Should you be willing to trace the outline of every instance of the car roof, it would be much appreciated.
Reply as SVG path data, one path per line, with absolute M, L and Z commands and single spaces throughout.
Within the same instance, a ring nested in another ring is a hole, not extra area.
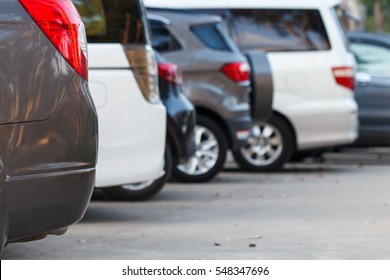
M 234 8 L 256 7 L 263 8 L 292 8 L 290 9 L 299 8 L 317 8 L 326 6 L 330 7 L 338 5 L 341 3 L 341 0 L 229 0 L 200 0 L 194 1 L 172 0 L 144 0 L 146 7 L 165 8 L 207 8 L 220 8 L 228 6 Z
M 383 33 L 367 32 L 348 32 L 347 35 L 349 39 L 360 41 L 358 40 L 374 41 L 382 43 L 388 45 L 390 45 L 390 34 Z
M 153 10 L 148 10 L 148 19 L 155 19 L 163 22 L 168 25 L 171 21 L 177 23 L 189 25 L 194 25 L 210 23 L 217 23 L 222 21 L 221 17 L 213 15 L 203 14 L 196 14 L 188 12 L 182 11 L 171 11 L 155 10 L 151 9 Z

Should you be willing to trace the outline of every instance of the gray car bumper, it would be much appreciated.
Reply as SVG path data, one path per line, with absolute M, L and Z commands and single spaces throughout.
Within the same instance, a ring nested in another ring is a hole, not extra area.
M 249 136 L 252 125 L 252 120 L 250 116 L 249 115 L 245 115 L 245 116 L 228 119 L 226 122 L 229 130 L 231 142 L 231 149 L 234 150 L 238 150 L 246 143 Z
M 60 172 L 56 174 L 44 174 L 31 176 L 17 180 L 8 183 L 7 200 L 9 219 L 9 223 L 8 242 L 17 241 L 20 239 L 66 227 L 80 220 L 83 216 L 92 194 L 95 178 L 95 169 L 87 169 L 85 170 L 76 170 L 64 172 Z

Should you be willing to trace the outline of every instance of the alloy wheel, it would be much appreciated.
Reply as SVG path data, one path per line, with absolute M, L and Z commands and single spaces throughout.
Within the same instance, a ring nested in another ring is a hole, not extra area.
M 252 132 L 249 138 L 247 143 L 241 150 L 242 155 L 247 161 L 253 165 L 258 166 L 263 166 L 270 165 L 278 159 L 282 153 L 283 149 L 283 140 L 281 132 L 277 128 L 271 124 L 267 123 L 268 124 L 262 124 L 256 125 L 252 128 Z
M 190 159 L 187 164 L 178 165 L 178 169 L 184 173 L 192 175 L 201 175 L 206 173 L 214 167 L 218 160 L 219 148 L 218 142 L 216 137 L 211 130 L 203 126 L 196 125 L 195 130 L 195 137 L 196 151 L 194 155 Z

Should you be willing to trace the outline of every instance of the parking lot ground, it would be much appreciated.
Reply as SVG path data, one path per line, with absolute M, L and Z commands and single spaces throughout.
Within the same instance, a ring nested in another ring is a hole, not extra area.
M 337 162 L 333 159 L 331 163 L 311 164 L 290 164 L 283 171 L 269 174 L 245 172 L 232 166 L 212 182 L 204 184 L 188 184 L 170 183 L 154 200 L 142 203 L 132 203 L 109 201 L 102 199 L 92 201 L 83 220 L 73 227 L 63 236 L 22 244 L 11 244 L 5 249 L 2 259 L 100 259 L 104 260 L 135 259 L 337 259 L 390 259 L 390 165 L 365 165 L 361 160 L 357 163 L 347 158 Z

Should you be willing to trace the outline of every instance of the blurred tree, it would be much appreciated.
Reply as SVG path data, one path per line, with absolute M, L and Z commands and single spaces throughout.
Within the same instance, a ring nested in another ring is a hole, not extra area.
M 78 11 L 82 17 L 85 25 L 86 31 L 88 36 L 101 36 L 107 34 L 105 14 L 103 7 L 103 0 L 72 0 Z
M 360 0 L 369 10 L 372 9 L 374 17 L 375 29 L 378 32 L 385 32 L 386 28 L 386 20 L 388 20 L 387 16 L 390 5 L 390 0 Z
M 365 6 L 361 4 L 359 0 L 343 0 L 343 9 L 347 10 L 353 19 L 354 20 L 350 19 L 345 22 L 347 29 L 352 30 L 363 30 L 364 28 L 365 16 L 365 11 L 361 8 Z

